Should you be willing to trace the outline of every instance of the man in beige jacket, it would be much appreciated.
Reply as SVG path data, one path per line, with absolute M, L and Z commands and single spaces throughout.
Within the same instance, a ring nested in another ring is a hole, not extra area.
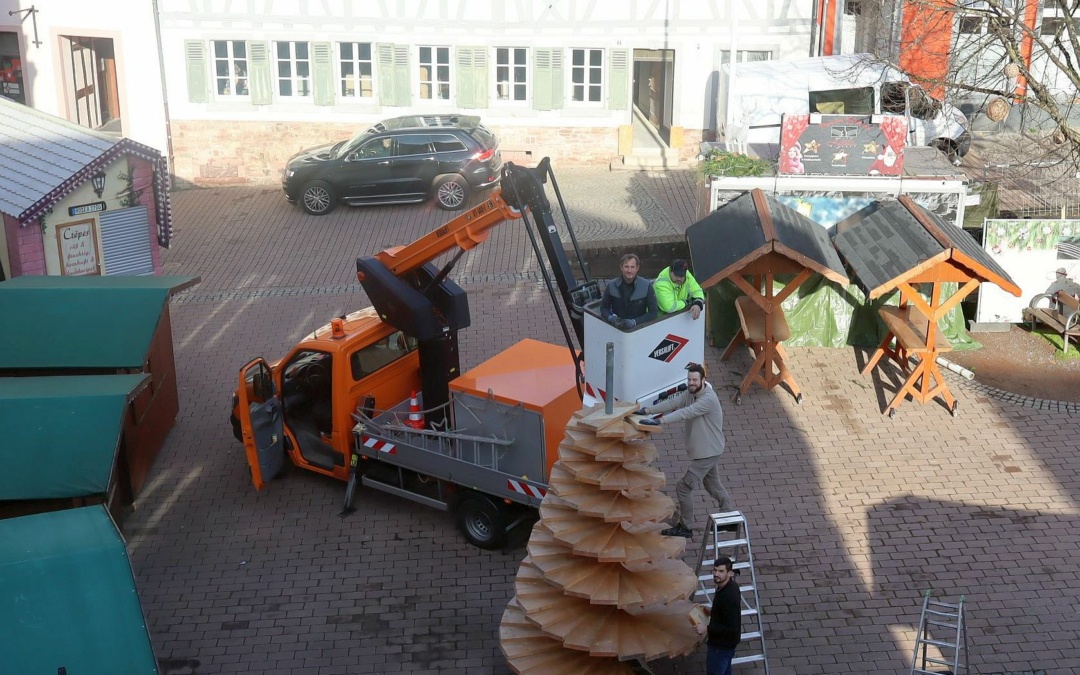
M 693 492 L 704 484 L 705 491 L 717 501 L 720 511 L 729 511 L 733 508 L 730 496 L 720 481 L 719 460 L 725 448 L 722 407 L 712 385 L 705 380 L 705 368 L 701 365 L 692 363 L 688 366 L 687 389 L 651 406 L 641 408 L 639 413 L 651 416 L 659 424 L 685 421 L 686 444 L 691 464 L 676 486 L 678 509 L 676 513 L 676 525 L 663 531 L 663 535 L 691 537 L 694 519 Z

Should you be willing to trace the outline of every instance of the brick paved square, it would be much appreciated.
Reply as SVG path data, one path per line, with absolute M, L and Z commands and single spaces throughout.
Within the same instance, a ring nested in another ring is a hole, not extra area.
M 524 550 L 485 552 L 466 545 L 447 514 L 382 493 L 360 489 L 355 515 L 340 518 L 345 485 L 294 469 L 256 493 L 228 422 L 228 405 L 240 366 L 254 356 L 274 358 L 331 316 L 367 304 L 354 275 L 356 257 L 409 241 L 446 221 L 447 215 L 428 206 L 341 208 L 323 219 L 305 216 L 272 188 L 230 188 L 176 193 L 176 242 L 165 258 L 167 273 L 201 275 L 203 283 L 175 299 L 172 307 L 182 412 L 124 532 L 163 674 L 509 673 L 498 649 L 497 627 Z M 1080 670 L 1080 554 L 1078 415 L 1054 409 L 1038 410 L 954 380 L 961 413 L 955 420 L 939 405 L 904 404 L 893 421 L 879 414 L 895 385 L 888 377 L 858 375 L 859 356 L 850 350 L 789 348 L 790 365 L 807 396 L 800 407 L 786 393 L 752 390 L 738 407 L 730 399 L 750 360 L 746 353 L 720 364 L 718 348 L 707 349 L 707 365 L 724 403 L 729 447 L 722 464 L 735 504 L 748 514 L 760 582 L 771 674 L 907 673 L 924 589 L 969 603 L 973 673 L 1065 673 Z M 493 232 L 488 242 L 464 256 L 454 276 L 469 291 L 474 323 L 461 334 L 462 363 L 470 367 L 526 336 L 559 343 L 561 335 L 522 228 L 511 223 Z M 640 174 L 554 167 L 582 241 L 635 242 L 678 237 L 693 218 L 693 176 L 686 172 Z M 666 430 L 656 438 L 670 494 L 686 463 L 678 430 Z M 657 673 L 702 673 L 702 653 L 652 665 Z M 700 539 L 693 540 L 685 559 L 695 565 Z

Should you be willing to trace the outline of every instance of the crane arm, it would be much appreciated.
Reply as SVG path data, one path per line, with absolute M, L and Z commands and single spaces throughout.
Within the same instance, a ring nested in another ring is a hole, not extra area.
M 505 221 L 520 219 L 523 213 L 509 204 L 502 196 L 502 187 L 494 189 L 485 201 L 407 245 L 389 248 L 377 254 L 375 258 L 396 276 L 401 277 L 455 248 L 469 250 L 486 241 L 492 229 Z

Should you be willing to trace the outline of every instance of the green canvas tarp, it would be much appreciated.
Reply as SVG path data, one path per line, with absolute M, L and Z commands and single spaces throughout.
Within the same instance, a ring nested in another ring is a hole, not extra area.
M 67 673 L 73 675 L 154 675 L 159 672 L 124 542 L 104 507 L 95 506 L 0 520 L 0 673 L 16 675 Z
M 4 324 L 0 332 L 0 369 L 95 368 L 142 368 L 163 309 L 170 295 L 194 283 L 197 278 L 169 276 L 22 276 L 0 283 L 0 316 L 4 316 Z
M 783 341 L 786 346 L 819 346 L 836 348 L 852 346 L 871 349 L 876 348 L 888 331 L 876 312 L 881 306 L 898 304 L 899 294 L 893 293 L 868 303 L 864 292 L 855 284 L 842 286 L 815 275 L 801 285 L 782 305 L 791 333 L 790 339 Z M 727 280 L 707 289 L 711 342 L 722 350 L 739 329 L 739 321 L 734 306 L 734 300 L 743 293 Z M 966 330 L 962 308 L 958 306 L 942 319 L 939 326 L 956 351 L 981 347 Z M 943 298 L 947 300 L 958 288 L 954 282 L 943 286 Z M 777 293 L 788 279 L 779 278 L 774 285 Z
M 28 500 L 82 497 L 106 493 L 116 459 L 126 405 L 149 380 L 145 374 L 130 375 L 109 375 L 0 378 L 0 428 L 3 432 L 0 454 L 3 469 L 0 473 L 0 500 Z

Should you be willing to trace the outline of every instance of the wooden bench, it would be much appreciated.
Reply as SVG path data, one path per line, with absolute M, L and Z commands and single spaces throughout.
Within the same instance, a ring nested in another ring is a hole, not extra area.
M 765 341 L 766 316 L 772 317 L 773 340 L 780 343 L 790 338 L 791 332 L 782 309 L 777 305 L 774 311 L 767 315 L 761 307 L 751 298 L 747 296 L 741 296 L 736 299 L 736 309 L 745 338 L 750 343 L 761 343 Z
M 736 404 L 740 404 L 742 396 L 746 394 L 751 385 L 756 382 L 767 390 L 781 383 L 787 384 L 798 404 L 802 401 L 801 390 L 785 363 L 786 355 L 780 342 L 791 338 L 791 331 L 781 306 L 778 301 L 768 313 L 751 296 L 740 296 L 734 301 L 741 328 L 721 356 L 721 360 L 726 360 L 737 346 L 745 342 L 755 352 L 755 359 L 745 376 L 735 399 Z M 767 335 L 766 326 L 771 327 L 771 335 Z
M 912 305 L 905 308 L 886 306 L 879 309 L 879 314 L 886 326 L 896 339 L 901 348 L 908 352 L 915 353 L 925 352 L 931 349 L 938 352 L 945 352 L 953 350 L 951 345 L 940 329 L 935 332 L 934 346 L 930 347 L 927 342 L 927 334 L 929 322 L 927 318 Z
M 1061 334 L 1063 342 L 1062 353 L 1067 354 L 1070 337 L 1080 337 L 1080 299 L 1063 291 L 1058 291 L 1052 294 L 1040 294 L 1035 296 L 1023 311 L 1024 319 L 1030 321 L 1032 332 L 1036 327 L 1037 323 L 1044 323 L 1057 333 Z M 1040 307 L 1036 306 L 1043 300 L 1048 300 L 1048 307 Z

